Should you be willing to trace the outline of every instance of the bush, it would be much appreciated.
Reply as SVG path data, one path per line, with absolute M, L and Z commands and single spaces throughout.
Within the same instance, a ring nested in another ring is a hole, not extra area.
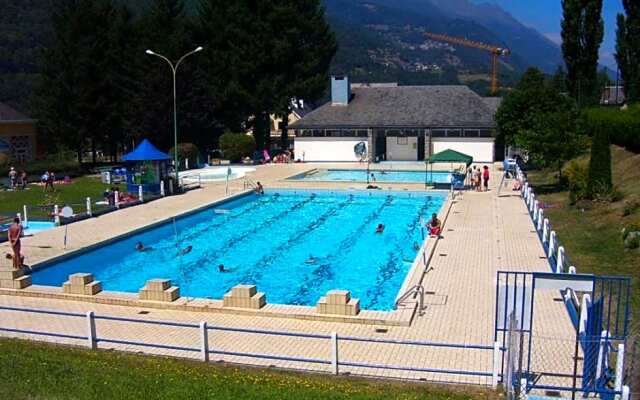
M 627 201 L 626 201 L 623 207 L 622 214 L 623 217 L 628 216 L 634 213 L 639 209 L 640 209 L 640 201 L 637 199 L 631 199 Z
M 244 157 L 251 156 L 257 147 L 253 136 L 242 133 L 233 133 L 229 132 L 222 135 L 219 140 L 220 147 L 225 157 L 233 162 L 238 162 Z
M 604 131 L 609 135 L 611 143 L 624 147 L 629 150 L 637 153 L 640 152 L 640 104 L 631 105 L 627 110 L 620 110 L 619 108 L 605 107 L 597 107 L 586 110 L 585 117 L 588 131 L 593 132 Z
M 588 164 L 586 160 L 571 160 L 564 169 L 564 177 L 567 181 L 568 187 L 569 187 L 571 203 L 573 204 L 577 201 L 588 197 L 587 185 L 589 173 Z
M 612 166 L 610 142 L 608 131 L 601 129 L 597 129 L 592 140 L 591 151 L 588 174 L 587 191 L 590 197 L 594 198 L 606 195 L 611 191 L 612 185 Z
M 181 165 L 187 158 L 189 161 L 189 166 L 193 167 L 197 166 L 199 159 L 199 151 L 197 147 L 192 143 L 178 143 L 177 147 L 178 149 L 178 159 Z M 175 151 L 173 147 L 169 150 L 172 160 L 174 157 Z

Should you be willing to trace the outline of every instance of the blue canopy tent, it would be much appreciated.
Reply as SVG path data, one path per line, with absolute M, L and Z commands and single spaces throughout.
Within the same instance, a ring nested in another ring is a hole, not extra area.
M 159 150 L 150 142 L 145 138 L 132 152 L 128 153 L 123 156 L 123 161 L 133 164 L 127 170 L 127 191 L 131 193 L 138 193 L 138 186 L 142 186 L 144 192 L 158 193 L 160 189 L 160 182 L 167 177 L 167 164 L 170 159 L 169 155 Z

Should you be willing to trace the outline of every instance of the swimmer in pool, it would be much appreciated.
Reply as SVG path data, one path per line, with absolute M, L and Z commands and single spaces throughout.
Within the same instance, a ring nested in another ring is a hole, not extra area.
M 382 225 L 380 222 L 376 228 L 375 232 L 376 234 L 380 234 L 384 232 L 385 227 L 383 223 Z
M 152 250 L 152 247 L 145 247 L 143 243 L 139 241 L 139 242 L 136 243 L 135 248 L 136 250 L 140 252 L 144 252 Z
M 304 262 L 307 264 L 315 264 L 317 260 L 316 259 L 313 255 L 309 255 L 309 258 Z
M 414 242 L 413 247 L 415 251 L 419 251 L 420 249 L 420 245 L 416 242 Z
M 178 256 L 180 256 L 188 254 L 192 250 L 192 246 L 190 245 L 185 248 L 179 251 L 177 255 Z
M 218 267 L 218 271 L 222 273 L 231 272 L 231 270 L 227 269 L 223 264 L 219 264 Z

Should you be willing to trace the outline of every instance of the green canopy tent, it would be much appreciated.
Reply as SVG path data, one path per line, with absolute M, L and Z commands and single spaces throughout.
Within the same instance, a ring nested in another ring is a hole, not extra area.
M 450 169 L 453 169 L 453 164 L 465 164 L 468 168 L 473 162 L 473 157 L 463 153 L 450 149 L 446 149 L 446 150 L 436 153 L 425 159 L 425 189 L 428 184 L 427 173 L 428 175 L 428 167 L 431 166 L 431 172 L 433 172 L 432 165 L 436 163 L 448 163 L 452 164 Z M 454 185 L 454 178 L 453 176 L 451 184 Z

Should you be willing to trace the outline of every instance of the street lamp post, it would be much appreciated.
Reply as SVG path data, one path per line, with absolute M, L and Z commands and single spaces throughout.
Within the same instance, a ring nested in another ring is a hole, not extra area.
M 178 172 L 179 166 L 178 162 L 177 135 L 177 116 L 176 93 L 176 73 L 179 66 L 182 61 L 189 56 L 203 50 L 203 47 L 199 46 L 199 47 L 184 55 L 174 64 L 166 57 L 160 54 L 156 53 L 149 49 L 146 50 L 146 54 L 156 56 L 162 59 L 168 63 L 172 71 L 173 81 L 173 98 L 174 120 L 174 156 L 175 178 L 177 187 L 179 187 L 179 176 Z

